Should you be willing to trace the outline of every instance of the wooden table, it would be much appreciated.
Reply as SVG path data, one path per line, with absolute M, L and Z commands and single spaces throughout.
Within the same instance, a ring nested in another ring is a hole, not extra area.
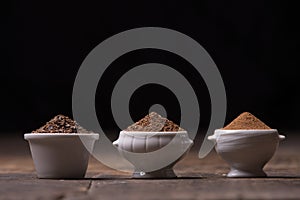
M 247 178 L 237 179 L 227 178 L 224 176 L 228 171 L 228 166 L 213 151 L 205 158 L 201 160 L 197 158 L 197 152 L 198 148 L 194 147 L 189 155 L 175 166 L 175 171 L 179 177 L 175 179 L 141 180 L 131 179 L 129 174 L 111 169 L 106 167 L 94 159 L 90 159 L 87 175 L 85 179 L 77 180 L 59 180 L 37 179 L 27 142 L 23 140 L 22 135 L 11 137 L 1 137 L 0 144 L 0 199 L 113 199 L 119 199 L 123 200 L 128 199 L 300 199 L 300 135 L 287 133 L 287 140 L 282 142 L 278 150 L 272 160 L 266 165 L 265 170 L 269 176 L 268 178 Z

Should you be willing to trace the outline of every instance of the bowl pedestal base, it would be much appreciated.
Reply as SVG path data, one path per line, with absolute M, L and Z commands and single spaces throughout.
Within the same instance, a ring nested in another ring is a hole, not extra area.
M 231 168 L 230 172 L 227 175 L 227 177 L 233 178 L 252 177 L 266 177 L 267 175 L 262 169 L 252 170 L 251 171 L 238 169 L 234 168 Z
M 145 179 L 150 178 L 148 179 L 168 178 L 177 178 L 176 174 L 175 174 L 173 169 L 171 168 L 164 168 L 156 171 L 148 172 L 138 171 L 140 170 L 135 171 L 132 175 L 132 178 L 139 179 Z

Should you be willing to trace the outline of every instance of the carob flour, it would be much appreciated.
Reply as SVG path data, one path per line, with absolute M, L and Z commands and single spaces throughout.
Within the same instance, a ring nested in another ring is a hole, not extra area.
M 229 124 L 223 128 L 221 129 L 228 130 L 247 129 L 271 129 L 271 128 L 257 118 L 255 116 L 248 112 L 245 112 L 241 114 Z
M 131 125 L 124 130 L 127 131 L 137 131 L 156 132 L 167 132 L 184 131 L 184 129 L 183 129 L 173 122 L 172 121 L 162 117 L 162 116 L 154 112 L 151 112 L 151 113 L 147 115 L 143 118 L 141 119 L 137 122 Z

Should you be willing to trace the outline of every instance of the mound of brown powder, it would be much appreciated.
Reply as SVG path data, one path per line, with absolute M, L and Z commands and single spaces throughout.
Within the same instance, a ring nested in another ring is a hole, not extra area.
M 271 129 L 271 128 L 257 118 L 255 116 L 248 112 L 245 112 L 241 114 L 229 124 L 225 127 L 222 129 L 228 130 L 245 129 Z
M 36 130 L 32 131 L 32 133 L 89 133 L 89 131 L 88 131 L 77 124 L 76 121 L 73 120 L 66 116 L 62 115 L 57 115 L 43 126 Z
M 151 113 L 147 115 L 143 118 L 137 122 L 126 128 L 125 131 L 138 131 L 157 132 L 169 132 L 180 131 L 184 131 L 184 129 L 183 129 L 173 122 L 169 120 L 154 112 L 151 112 Z

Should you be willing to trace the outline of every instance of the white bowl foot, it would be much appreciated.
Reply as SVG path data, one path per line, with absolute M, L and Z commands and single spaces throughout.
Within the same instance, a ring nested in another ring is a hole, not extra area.
M 155 179 L 156 178 L 177 178 L 176 174 L 175 174 L 173 169 L 171 168 L 166 168 L 159 170 L 150 172 L 136 171 L 132 174 L 132 178 L 142 179 L 151 178 Z
M 243 177 L 247 178 L 245 177 L 266 177 L 267 175 L 262 169 L 258 170 L 249 171 L 236 169 L 234 168 L 232 168 L 230 172 L 227 175 L 227 177 L 234 178 Z

